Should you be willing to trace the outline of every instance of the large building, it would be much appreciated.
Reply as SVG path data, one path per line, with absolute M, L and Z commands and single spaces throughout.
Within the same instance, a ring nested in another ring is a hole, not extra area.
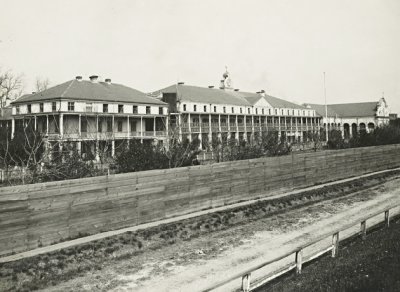
M 328 104 L 327 106 L 318 104 L 308 104 L 307 106 L 316 110 L 317 114 L 323 117 L 323 126 L 329 130 L 341 130 L 343 137 L 347 139 L 354 136 L 358 132 L 364 130 L 368 132 L 379 126 L 389 124 L 389 108 L 384 98 L 383 97 L 377 102 L 346 103 L 344 104 Z M 327 118 L 326 115 L 326 108 L 327 110 Z
M 268 95 L 262 90 L 256 93 L 245 92 L 232 88 L 229 73 L 225 72 L 219 86 L 202 87 L 187 85 L 181 82 L 150 94 L 169 104 L 171 123 L 171 128 L 176 129 L 176 135 L 190 140 L 197 139 L 203 142 L 218 138 L 222 140 L 233 138 L 239 140 L 250 140 L 260 136 L 262 132 L 275 131 L 289 142 L 304 142 L 311 136 L 305 133 L 319 133 L 320 117 L 313 108 L 309 108 Z
M 168 105 L 157 99 L 148 96 L 144 93 L 129 87 L 120 84 L 112 83 L 110 78 L 101 83 L 96 76 L 90 76 L 90 80 L 83 80 L 81 76 L 77 76 L 76 78 L 38 93 L 33 93 L 22 97 L 11 103 L 12 107 L 11 125 L 13 133 L 20 130 L 29 122 L 36 129 L 43 133 L 49 143 L 62 145 L 68 143 L 74 146 L 82 153 L 93 153 L 98 160 L 100 151 L 105 151 L 113 156 L 116 149 L 126 141 L 133 139 L 139 139 L 143 141 L 165 140 L 167 136 L 168 124 Z

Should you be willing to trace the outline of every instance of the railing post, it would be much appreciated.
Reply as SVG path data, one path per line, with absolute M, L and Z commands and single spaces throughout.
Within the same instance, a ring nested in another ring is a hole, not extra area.
M 334 233 L 332 237 L 332 256 L 333 258 L 337 257 L 339 248 L 339 232 L 335 233 Z
M 251 273 L 249 273 L 245 275 L 242 278 L 242 291 L 244 292 L 248 292 L 250 291 L 250 287 Z
M 362 221 L 361 223 L 360 232 L 361 232 L 362 240 L 365 240 L 366 238 L 366 221 Z
M 384 215 L 385 219 L 385 226 L 388 227 L 389 227 L 390 220 L 390 216 L 389 211 L 390 210 L 385 211 Z
M 300 250 L 296 252 L 295 256 L 296 266 L 296 272 L 297 274 L 301 274 L 302 268 L 302 256 L 303 252 L 301 248 Z

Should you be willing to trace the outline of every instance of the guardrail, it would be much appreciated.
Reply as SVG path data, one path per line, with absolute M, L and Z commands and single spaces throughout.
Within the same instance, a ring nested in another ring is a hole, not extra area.
M 303 264 L 314 259 L 331 250 L 333 258 L 337 257 L 339 252 L 339 233 L 354 226 L 360 222 L 360 229 L 359 233 L 364 241 L 366 239 L 367 225 L 367 220 L 383 213 L 385 226 L 389 227 L 390 220 L 389 211 L 400 206 L 400 204 L 389 207 L 381 208 L 377 211 L 367 216 L 361 217 L 362 219 L 345 224 L 340 227 L 335 229 L 332 231 L 324 233 L 307 243 L 294 248 L 276 257 L 261 264 L 254 266 L 223 280 L 207 288 L 202 291 L 211 291 L 235 280 L 241 278 L 242 282 L 241 291 L 248 292 L 263 285 L 273 279 L 296 268 L 296 274 L 301 274 Z M 262 268 L 291 256 L 294 255 L 295 259 L 295 263 L 287 268 L 279 271 L 265 279 L 256 283 L 255 285 L 251 285 L 251 274 L 256 271 Z M 318 252 L 312 255 L 306 260 L 303 259 L 303 250 L 308 247 L 325 239 L 330 236 L 332 236 L 332 245 L 328 248 Z

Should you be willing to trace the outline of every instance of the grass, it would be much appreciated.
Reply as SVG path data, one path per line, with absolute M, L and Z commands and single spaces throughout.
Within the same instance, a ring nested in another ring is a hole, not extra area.
M 268 291 L 277 292 L 283 291 L 287 292 L 296 291 L 357 291 L 361 292 L 376 291 L 400 291 L 400 219 L 394 220 L 389 228 L 381 229 L 369 234 L 365 241 L 358 237 L 340 249 L 338 257 L 334 259 L 329 256 L 325 256 L 318 260 L 309 264 L 304 267 L 301 275 L 290 274 L 282 277 L 277 281 L 268 284 L 256 290 L 258 292 L 264 292 Z
M 396 176 L 400 172 L 394 171 L 390 173 L 380 174 L 366 178 L 361 178 L 355 181 L 342 183 L 337 185 L 326 186 L 317 190 L 312 190 L 282 198 L 256 202 L 252 204 L 184 220 L 133 232 L 131 231 L 122 234 L 54 252 L 0 265 L 0 291 L 30 291 L 44 288 L 73 278 L 84 274 L 93 269 L 99 270 L 108 262 L 132 257 L 140 253 L 150 252 L 178 242 L 185 241 L 242 224 L 246 224 L 252 221 L 284 213 L 288 210 L 306 206 L 328 199 L 339 198 L 355 192 L 367 189 L 380 184 L 384 181 Z

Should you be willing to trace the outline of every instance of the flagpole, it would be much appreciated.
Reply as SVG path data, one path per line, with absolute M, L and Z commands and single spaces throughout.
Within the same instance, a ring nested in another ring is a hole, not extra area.
M 328 115 L 327 106 L 326 89 L 326 81 L 325 72 L 323 72 L 324 80 L 324 89 L 325 105 L 325 115 L 326 123 L 325 121 L 326 128 L 325 126 L 326 137 L 326 141 L 327 143 L 329 139 L 328 134 Z

